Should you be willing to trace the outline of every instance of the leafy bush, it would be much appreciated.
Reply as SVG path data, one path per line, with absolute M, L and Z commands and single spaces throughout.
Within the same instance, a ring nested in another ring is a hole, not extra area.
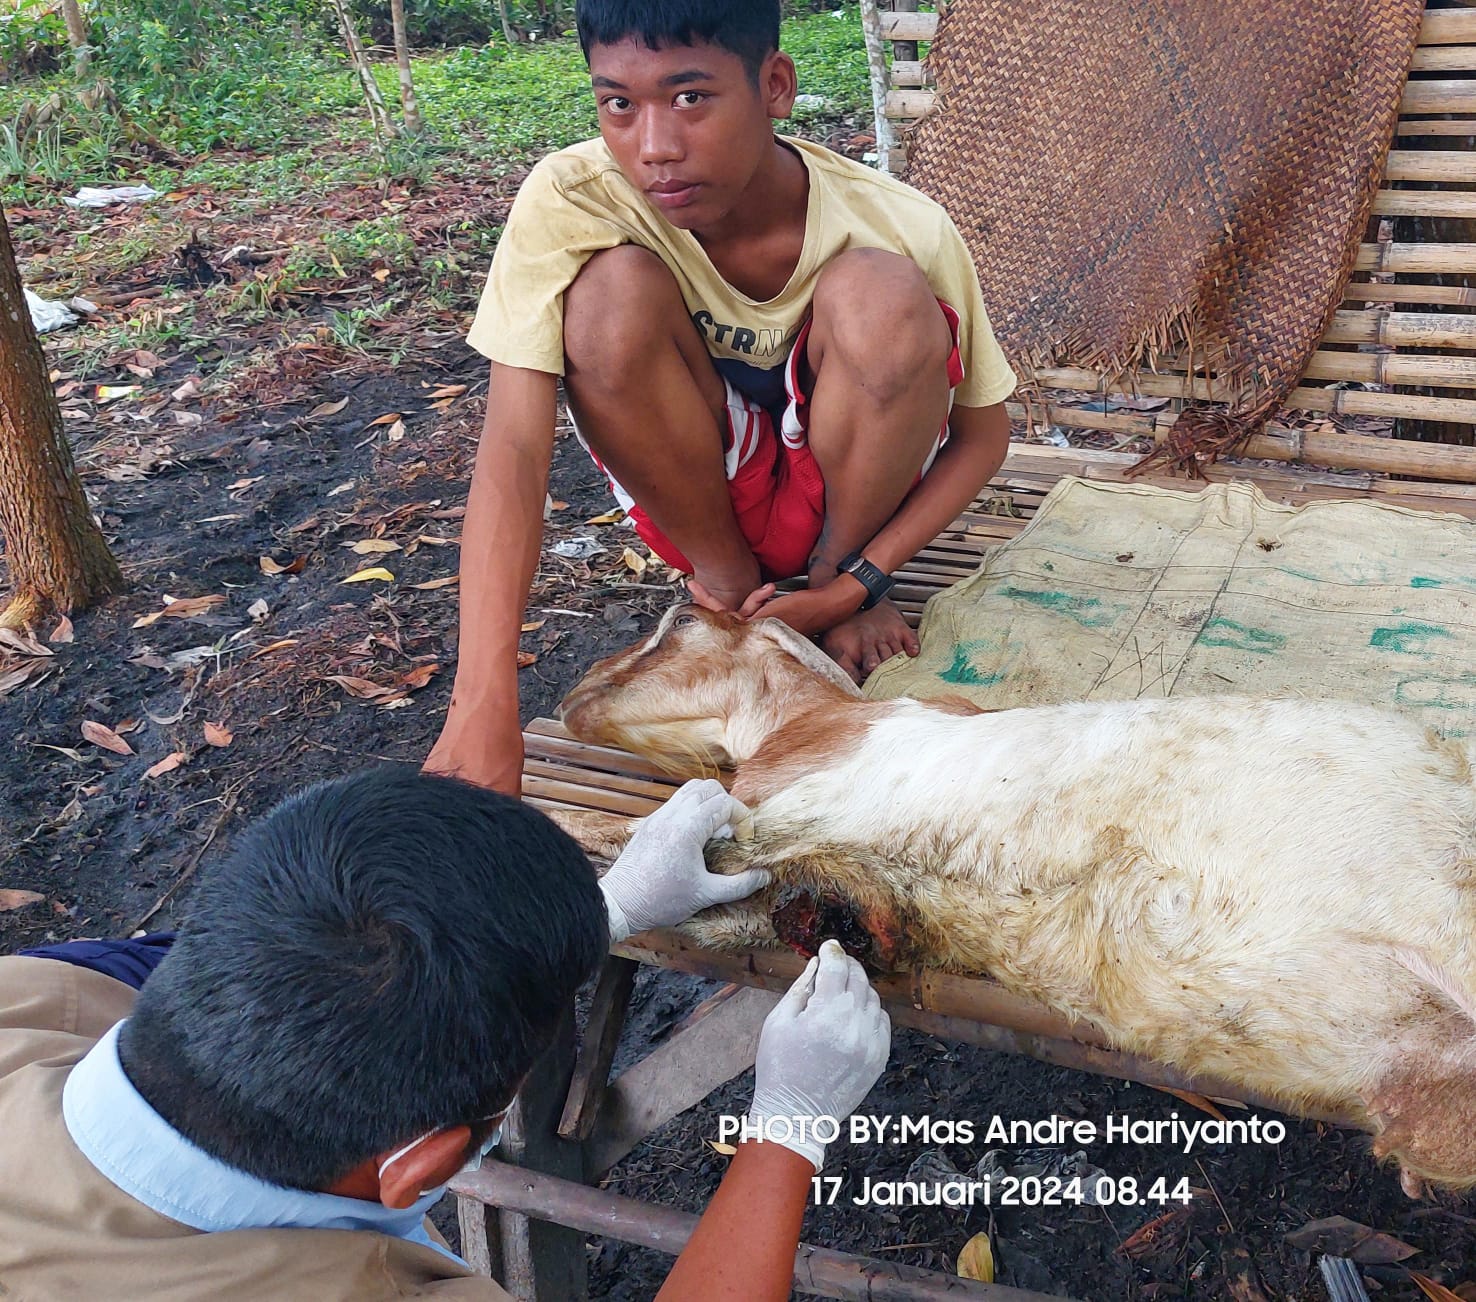
M 0 13 L 0 84 L 19 77 L 53 71 L 61 66 L 67 47 L 65 25 L 59 13 L 47 10 L 42 0 L 22 0 L 11 13 Z

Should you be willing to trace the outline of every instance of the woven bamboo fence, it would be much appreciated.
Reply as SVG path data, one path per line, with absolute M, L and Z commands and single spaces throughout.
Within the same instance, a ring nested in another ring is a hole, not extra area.
M 1243 450 L 1249 457 L 1476 485 L 1476 324 L 1476 8 L 1441 9 L 1433 4 L 1426 12 L 1401 107 L 1396 138 L 1344 303 L 1279 418 Z M 1169 357 L 1153 372 L 1140 370 L 1110 386 L 1102 373 L 1062 366 L 1039 374 L 1049 396 L 1027 414 L 1036 423 L 1162 440 L 1175 421 L 1180 399 L 1216 400 L 1214 379 L 1189 379 L 1185 365 Z M 936 35 L 938 16 L 930 13 L 879 10 L 873 0 L 861 6 L 873 49 L 892 43 L 885 88 L 878 88 L 874 57 L 874 97 L 885 122 L 877 136 L 884 166 L 905 178 L 907 128 L 932 110 L 936 99 L 920 49 Z M 1160 412 L 1092 411 L 1071 404 L 1064 396 L 1169 398 L 1171 403 Z M 1383 417 L 1397 437 L 1340 428 L 1342 417 Z M 1011 415 L 1024 419 L 1025 407 L 1011 403 Z

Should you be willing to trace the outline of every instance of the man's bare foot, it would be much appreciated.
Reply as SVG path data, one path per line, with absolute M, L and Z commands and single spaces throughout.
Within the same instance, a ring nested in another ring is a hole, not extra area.
M 859 684 L 884 661 L 899 653 L 915 656 L 920 652 L 920 642 L 896 605 L 885 598 L 870 610 L 856 613 L 825 633 L 820 640 L 821 647 Z

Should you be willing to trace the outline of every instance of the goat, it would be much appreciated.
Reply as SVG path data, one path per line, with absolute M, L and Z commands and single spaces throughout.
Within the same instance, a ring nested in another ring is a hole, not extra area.
M 753 811 L 751 838 L 708 847 L 714 871 L 769 866 L 776 881 L 752 900 L 702 913 L 683 929 L 702 944 L 731 948 L 846 932 L 876 969 L 919 963 L 993 978 L 1010 990 L 1101 1026 L 1116 1047 L 1248 1087 L 1291 1108 L 1352 1116 L 1376 1134 L 1375 1154 L 1398 1159 L 1406 1191 L 1417 1193 L 1420 1177 L 1462 1189 L 1476 1184 L 1476 751 L 1395 712 L 1343 701 L 1226 697 L 1082 703 L 984 712 L 959 698 L 870 701 L 809 641 L 780 624 L 677 606 L 643 643 L 597 663 L 565 700 L 560 714 L 573 735 L 692 771 L 736 764 L 733 793 Z M 575 815 L 565 822 L 593 853 L 616 854 L 634 823 Z

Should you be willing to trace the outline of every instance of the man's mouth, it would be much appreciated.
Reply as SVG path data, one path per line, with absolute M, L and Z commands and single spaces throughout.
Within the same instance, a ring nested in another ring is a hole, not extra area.
M 678 209 L 691 203 L 700 188 L 699 183 L 676 180 L 669 180 L 654 183 L 647 187 L 646 192 L 654 204 L 664 209 Z

